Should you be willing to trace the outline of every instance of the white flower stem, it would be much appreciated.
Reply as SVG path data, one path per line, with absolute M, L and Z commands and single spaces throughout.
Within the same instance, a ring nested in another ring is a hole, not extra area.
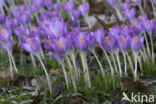
M 133 53 L 135 64 L 134 77 L 135 82 L 137 79 L 137 57 L 138 57 L 137 53 Z
M 66 86 L 68 90 L 69 89 L 69 85 L 68 76 L 66 71 L 65 66 L 63 62 L 61 62 L 62 69 L 64 74 Z
M 31 54 L 30 54 L 33 65 L 33 66 L 36 70 L 36 62 L 34 56 Z
M 88 87 L 91 88 L 91 83 L 90 78 L 89 71 L 86 58 L 86 53 L 82 51 L 81 50 L 80 54 L 82 62 L 84 74 L 84 78 Z
M 76 77 L 75 74 L 76 74 L 74 69 L 73 71 L 73 68 L 69 58 L 67 54 L 66 54 L 65 58 L 66 56 L 66 60 L 69 66 L 69 68 L 71 79 L 74 89 L 75 92 L 77 92 L 76 78 L 74 77 Z
M 122 52 L 124 59 L 125 70 L 125 74 L 127 77 L 127 63 L 126 56 L 125 52 Z
M 154 49 L 153 43 L 152 34 L 149 34 L 150 38 L 151 45 L 152 53 L 152 61 L 154 64 L 155 60 Z
M 8 53 L 9 61 L 10 65 L 10 69 L 9 67 L 11 74 L 12 79 L 13 77 L 13 69 L 11 59 L 9 52 Z
M 76 65 L 75 56 L 73 51 L 73 49 L 70 53 L 71 58 L 73 63 L 76 74 L 76 79 L 78 80 L 80 76 L 80 74 L 79 70 L 78 70 Z
M 110 53 L 113 60 L 113 62 L 115 67 L 115 71 L 118 75 L 119 73 L 115 59 L 114 55 L 112 54 L 114 53 Z
M 100 68 L 103 78 L 105 77 L 105 73 L 103 68 L 97 55 L 98 54 L 96 54 L 94 49 L 90 49 L 90 50 L 96 59 Z
M 114 7 L 115 10 L 120 21 L 123 21 L 124 19 L 122 16 L 122 15 L 117 7 Z
M 50 93 L 51 95 L 52 91 L 51 83 L 50 79 L 49 74 L 48 74 L 44 64 L 40 57 L 41 56 L 37 56 L 37 57 L 39 60 L 44 70 L 45 74 L 47 78 L 48 85 Z
M 145 31 L 143 31 L 143 33 L 144 35 L 147 48 L 147 52 L 148 56 L 150 56 L 150 52 L 149 45 Z
M 144 14 L 144 11 L 141 4 L 138 4 L 138 6 L 140 10 L 142 15 Z
M 122 76 L 122 72 L 121 65 L 119 57 L 119 53 L 116 52 L 115 54 L 117 59 L 119 69 L 120 77 Z
M 18 72 L 18 70 L 15 63 L 14 59 L 11 52 L 10 55 L 10 56 L 12 60 L 13 64 L 14 67 L 16 72 Z

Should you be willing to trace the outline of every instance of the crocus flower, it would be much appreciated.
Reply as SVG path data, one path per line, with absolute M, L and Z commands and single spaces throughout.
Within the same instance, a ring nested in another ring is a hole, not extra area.
M 32 2 L 33 6 L 34 4 L 37 8 L 41 8 L 44 4 L 44 0 L 36 0 L 38 1 L 34 0 Z
M 120 35 L 120 29 L 119 25 L 116 25 L 114 26 L 110 28 L 109 27 L 109 31 L 108 34 L 109 34 L 116 37 Z
M 128 20 L 132 20 L 135 16 L 135 9 L 133 8 L 129 9 L 126 9 L 123 13 L 124 17 L 128 19 Z
M 62 18 L 56 17 L 57 18 L 53 18 L 46 29 L 46 30 L 51 37 L 56 37 L 56 38 L 60 36 L 68 34 L 67 33 L 67 25 Z
M 0 14 L 0 24 L 4 24 L 6 19 L 6 18 L 5 14 Z
M 9 41 L 12 35 L 10 34 L 12 34 L 11 30 L 7 29 L 9 30 L 3 29 L 1 29 L 0 32 L 0 40 L 4 42 L 5 42 Z
M 79 50 L 83 51 L 87 49 L 88 47 L 87 33 L 82 32 L 75 37 L 74 38 L 74 46 Z
M 22 14 L 23 15 L 19 17 L 22 17 L 20 19 L 21 23 L 25 25 L 29 23 L 31 20 L 31 16 L 29 12 L 27 11 L 26 11 Z
M 139 38 L 139 37 L 136 36 L 131 39 L 131 44 L 130 44 L 132 51 L 136 52 L 140 51 L 143 45 L 144 39 L 144 37 Z
M 116 51 L 117 47 L 118 47 L 117 40 L 115 37 L 110 35 L 111 36 L 106 36 L 104 40 L 103 39 L 103 44 L 102 44 L 104 49 L 109 52 L 113 52 Z
M 125 2 L 120 4 L 120 8 L 123 10 L 126 10 L 130 8 L 130 3 L 129 2 Z
M 90 7 L 88 2 L 87 2 L 83 4 L 78 7 L 78 9 L 81 13 L 83 16 L 87 16 L 89 12 Z
M 8 41 L 9 42 L 6 42 L 0 41 L 0 48 L 2 48 L 4 50 L 8 51 L 12 51 L 13 47 L 13 42 L 10 38 Z
M 127 51 L 129 49 L 130 45 L 130 38 L 127 36 L 120 36 L 118 39 L 118 45 L 121 51 Z
M 5 27 L 8 28 L 12 28 L 13 24 L 13 20 L 9 17 L 6 18 Z
M 31 38 L 27 38 L 25 43 L 21 43 L 21 45 L 20 46 L 25 50 L 28 52 L 33 54 L 37 56 L 41 53 L 40 52 L 41 45 L 39 37 L 35 36 L 37 37 Z
M 77 21 L 69 19 L 68 21 L 68 25 L 73 27 L 77 27 L 78 25 Z
M 61 3 L 58 2 L 52 5 L 53 10 L 56 10 L 54 11 L 59 12 L 61 7 Z
M 4 3 L 5 5 L 5 0 L 0 0 L 0 8 L 3 7 Z
M 75 2 L 73 1 L 69 1 L 71 2 L 67 2 L 63 4 L 64 9 L 68 12 L 70 13 L 74 10 Z
M 95 38 L 98 45 L 102 46 L 102 42 L 103 42 L 105 36 L 105 32 L 104 29 L 100 29 L 96 31 L 95 34 Z
M 129 36 L 130 34 L 130 27 L 128 26 L 123 26 L 120 30 L 120 35 L 123 36 Z
M 81 15 L 82 16 L 80 11 L 78 10 L 74 10 L 72 14 L 72 16 L 73 16 L 75 20 L 80 19 Z

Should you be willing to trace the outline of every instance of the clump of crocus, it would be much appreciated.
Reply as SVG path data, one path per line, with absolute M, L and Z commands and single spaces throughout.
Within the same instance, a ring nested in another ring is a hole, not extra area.
M 44 64 L 40 56 L 41 52 L 40 53 L 41 45 L 40 38 L 38 36 L 34 36 L 36 37 L 28 38 L 30 37 L 26 38 L 26 42 L 25 43 L 21 43 L 20 45 L 23 49 L 32 54 L 36 56 L 40 62 L 44 70 L 46 77 L 47 77 L 48 85 L 50 93 L 51 93 L 51 87 L 52 89 L 51 84 L 51 82 L 49 76 L 49 74 L 48 74 Z

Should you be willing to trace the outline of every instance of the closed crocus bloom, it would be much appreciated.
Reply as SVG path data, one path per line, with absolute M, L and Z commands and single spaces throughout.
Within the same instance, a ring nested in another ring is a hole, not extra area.
M 50 11 L 52 10 L 47 10 L 49 11 L 44 11 L 43 14 L 44 16 L 50 18 L 57 17 L 58 16 L 58 12 L 57 12 L 54 10 Z
M 75 3 L 74 1 L 69 1 L 71 2 L 67 2 L 63 4 L 63 6 L 66 11 L 71 13 L 74 9 Z
M 133 20 L 131 19 L 135 18 L 135 9 L 133 8 L 129 9 L 126 9 L 123 13 L 124 17 L 129 20 Z
M 61 3 L 58 2 L 54 4 L 53 3 L 52 8 L 57 12 L 59 12 L 61 7 Z
M 151 20 L 144 18 L 144 21 L 143 19 L 141 23 L 144 29 L 145 30 L 150 33 L 152 33 L 154 28 L 153 20 Z
M 120 35 L 120 29 L 119 25 L 116 25 L 114 26 L 110 28 L 109 27 L 109 31 L 108 34 L 110 35 L 115 36 L 115 37 Z
M 0 32 L 0 40 L 4 42 L 6 42 L 11 38 L 12 34 L 11 30 L 7 29 L 1 29 Z
M 32 4 L 27 8 L 29 8 L 29 12 L 32 13 L 36 13 L 38 11 L 38 7 L 36 5 Z
M 22 15 L 22 17 L 20 19 L 21 23 L 25 25 L 29 23 L 31 20 L 31 16 L 29 12 L 27 11 L 25 11 Z
M 72 27 L 77 27 L 78 25 L 77 21 L 69 19 L 68 21 L 68 25 Z
M 140 51 L 143 45 L 144 39 L 144 37 L 138 38 L 140 37 L 136 36 L 132 38 L 131 41 L 130 45 L 133 52 L 134 51 L 135 52 Z
M 123 10 L 126 10 L 130 8 L 130 3 L 129 2 L 125 2 L 120 4 L 120 8 Z
M 96 31 L 95 34 L 95 38 L 98 45 L 102 46 L 102 41 L 103 41 L 105 36 L 105 32 L 104 29 L 100 29 Z
M 113 36 L 106 36 L 103 41 L 103 45 L 102 43 L 104 49 L 109 52 L 111 52 L 116 51 L 116 50 L 118 46 L 117 42 L 117 38 Z
M 127 36 L 121 36 L 119 37 L 118 38 L 118 45 L 121 51 L 127 51 L 129 49 L 130 45 L 130 38 Z
M 4 24 L 6 20 L 6 15 L 4 14 L 0 14 L 0 24 Z
M 141 0 L 132 0 L 134 3 L 139 4 L 143 1 Z
M 13 17 L 18 18 L 20 18 L 21 13 L 19 9 L 15 9 L 17 10 L 13 10 L 12 13 Z
M 87 34 L 86 36 L 87 33 L 82 32 L 75 37 L 74 38 L 74 45 L 78 50 L 85 51 L 87 48 L 88 50 L 88 45 Z
M 13 47 L 13 42 L 10 38 L 7 42 L 0 41 L 0 48 L 2 48 L 4 50 L 8 51 L 12 51 Z
M 33 4 L 38 8 L 41 8 L 44 4 L 44 0 L 33 0 L 32 3 Z
M 78 20 L 76 19 L 80 19 L 81 15 L 82 16 L 80 11 L 78 10 L 74 10 L 72 14 L 73 18 L 74 16 L 74 19 Z
M 87 2 L 83 4 L 78 7 L 78 9 L 81 13 L 83 16 L 87 16 L 89 12 L 90 7 L 88 2 Z
M 92 33 L 88 33 L 87 37 L 88 41 L 88 46 L 89 48 L 93 48 L 95 46 L 96 42 L 96 38 L 95 37 L 96 33 L 90 32 Z
M 14 18 L 12 19 L 13 25 L 12 23 L 13 27 L 14 28 L 18 27 L 20 23 L 19 23 L 18 19 Z
M 114 6 L 118 3 L 117 2 L 116 0 L 106 0 L 110 5 Z
M 25 50 L 28 52 L 33 54 L 37 56 L 38 54 L 39 56 L 41 45 L 39 37 L 35 36 L 37 37 L 29 38 L 27 38 L 25 43 L 21 43 L 20 46 Z
M 0 0 L 0 7 L 3 7 L 5 3 L 5 1 L 4 0 Z
M 7 17 L 6 19 L 5 26 L 7 28 L 12 28 L 13 26 L 13 20 L 11 18 Z
M 44 5 L 44 6 L 48 7 L 52 7 L 52 0 L 45 0 Z
M 58 18 L 53 18 L 50 24 L 48 25 L 47 30 L 48 33 L 51 34 L 51 37 L 55 37 L 56 38 L 63 35 L 66 35 L 68 30 L 67 29 L 67 25 L 62 18 L 56 17 Z

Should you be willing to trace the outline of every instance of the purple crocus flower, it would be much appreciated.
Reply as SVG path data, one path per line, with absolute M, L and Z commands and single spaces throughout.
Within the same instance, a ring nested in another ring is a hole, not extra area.
M 116 25 L 110 28 L 109 27 L 109 31 L 108 34 L 116 37 L 120 35 L 120 29 L 119 25 Z
M 64 57 L 60 54 L 51 54 L 51 57 L 58 62 L 61 62 L 61 59 L 62 61 Z
M 104 29 L 100 29 L 96 31 L 95 34 L 95 38 L 98 45 L 102 46 L 102 41 L 103 41 L 105 36 L 105 32 Z
M 125 3 L 121 3 L 120 7 L 121 9 L 126 11 L 126 10 L 130 8 L 130 3 L 128 2 L 123 2 Z
M 20 19 L 21 23 L 25 25 L 29 23 L 31 20 L 31 16 L 29 12 L 27 11 L 26 11 L 22 14 L 23 15 L 19 17 L 22 17 Z
M 88 44 L 88 48 L 93 48 L 96 43 L 96 40 L 95 35 L 97 34 L 92 32 L 87 34 Z
M 4 14 L 0 14 L 0 24 L 4 24 L 6 20 L 6 15 Z
M 106 0 L 111 6 L 115 6 L 117 4 L 117 0 Z
M 9 17 L 6 18 L 5 27 L 8 28 L 12 28 L 13 26 L 13 20 Z
M 87 49 L 88 47 L 87 33 L 82 32 L 75 37 L 74 38 L 74 46 L 79 50 L 83 51 Z
M 32 3 L 33 4 L 38 8 L 41 8 L 44 4 L 44 0 L 33 0 Z
M 8 30 L 4 29 L 1 29 L 0 32 L 0 41 L 6 42 L 9 41 L 12 35 L 10 34 L 12 34 L 11 30 L 7 29 Z
M 139 38 L 139 37 L 136 36 L 131 39 L 131 44 L 130 44 L 132 51 L 137 52 L 140 50 L 141 50 L 142 46 L 143 46 L 144 38 L 144 37 Z
M 78 9 L 81 13 L 83 16 L 87 16 L 89 12 L 90 7 L 88 2 L 87 2 L 83 4 L 78 7 Z
M 140 23 L 137 19 L 133 20 L 133 23 L 129 26 L 130 28 L 130 32 L 134 34 L 141 34 L 143 30 L 143 29 Z
M 0 41 L 0 48 L 2 48 L 4 50 L 8 51 L 12 51 L 13 47 L 13 42 L 10 38 L 8 41 L 9 42 L 6 42 Z
M 129 49 L 130 45 L 130 38 L 127 36 L 120 36 L 118 39 L 118 45 L 121 51 L 127 51 Z
M 80 19 L 81 15 L 82 16 L 80 11 L 78 10 L 74 10 L 72 14 L 72 16 L 73 16 L 75 20 Z
M 52 7 L 52 0 L 47 0 L 44 2 L 44 6 L 48 7 Z
M 66 35 L 68 31 L 67 29 L 67 25 L 62 18 L 56 17 L 57 18 L 53 18 L 46 29 L 46 30 L 51 37 L 56 37 L 56 38 L 63 35 Z
M 57 12 L 59 12 L 61 8 L 61 3 L 58 2 L 54 4 L 53 3 L 52 8 Z
M 71 2 L 67 2 L 63 4 L 64 9 L 68 12 L 70 13 L 74 10 L 75 2 L 73 1 L 69 1 Z
M 113 52 L 116 51 L 116 50 L 118 46 L 117 42 L 117 38 L 113 36 L 109 35 L 111 36 L 106 36 L 104 40 L 103 39 L 103 44 L 102 44 L 104 49 L 109 52 Z
M 133 8 L 129 9 L 126 9 L 123 13 L 124 17 L 128 19 L 129 20 L 133 20 L 131 19 L 135 18 L 135 9 Z
M 41 46 L 40 40 L 38 36 L 31 38 L 27 38 L 25 43 L 21 43 L 20 46 L 25 50 L 28 52 L 33 54 L 37 56 L 40 54 L 40 50 Z
M 3 7 L 4 3 L 5 5 L 5 0 L 0 0 L 0 8 Z
M 55 49 L 54 43 L 55 39 L 51 39 L 53 38 L 49 39 L 45 41 L 44 42 L 44 48 L 49 51 L 54 51 Z
M 15 9 L 17 10 L 13 10 L 12 13 L 13 17 L 18 18 L 20 18 L 21 13 L 19 9 Z
M 68 51 L 69 47 L 68 46 L 68 42 L 69 44 L 68 38 L 62 36 L 60 37 L 59 38 L 54 40 L 53 44 L 56 52 L 60 54 L 62 54 Z
M 68 21 L 68 25 L 73 27 L 77 27 L 78 25 L 77 21 L 69 19 Z
M 120 31 L 120 35 L 122 36 L 126 36 L 130 35 L 130 27 L 129 26 L 125 26 L 121 28 Z

